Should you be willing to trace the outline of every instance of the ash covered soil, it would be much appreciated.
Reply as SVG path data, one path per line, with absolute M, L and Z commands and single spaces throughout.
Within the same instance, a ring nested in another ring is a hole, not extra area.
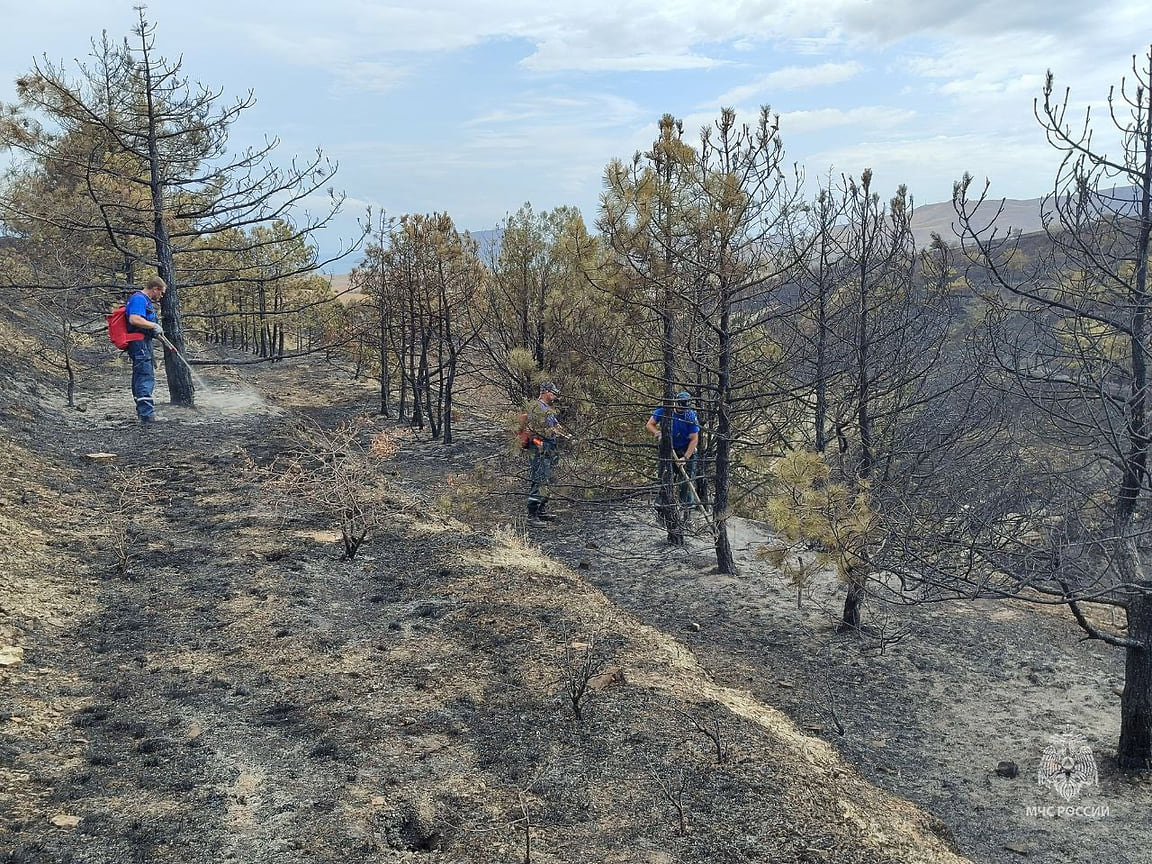
M 800 601 L 755 553 L 767 529 L 736 521 L 741 576 L 717 576 L 702 529 L 683 550 L 667 548 L 643 507 L 570 504 L 559 526 L 527 534 L 519 525 L 518 459 L 506 449 L 500 424 L 463 417 L 457 445 L 431 443 L 380 417 L 365 431 L 391 435 L 400 450 L 377 464 L 367 492 L 385 519 L 352 561 L 341 561 L 338 527 L 307 504 L 261 486 L 257 472 L 293 447 L 289 424 L 302 416 L 326 426 L 373 410 L 374 390 L 317 364 L 205 368 L 199 409 L 165 408 L 168 421 L 144 430 L 130 421 L 126 364 L 91 345 L 76 396 L 84 411 L 64 408 L 61 382 L 48 366 L 0 357 L 0 574 L 0 862 L 698 862 L 1144 861 L 1150 839 L 1148 788 L 1110 768 L 1121 659 L 1103 648 L 1079 646 L 1070 621 L 1016 607 L 942 607 L 877 613 L 878 623 L 911 633 L 879 654 L 869 640 L 833 637 L 834 584 L 815 585 Z M 1049 736 L 1067 726 L 1087 736 L 1100 759 L 1100 786 L 1084 791 L 1085 803 L 1110 805 L 1105 820 L 1025 818 L 1025 805 L 1061 802 L 1034 782 L 1035 764 Z M 482 465 L 495 480 L 460 522 L 444 495 L 448 481 Z M 593 679 L 577 720 L 568 691 L 588 658 Z M 993 772 L 1003 759 L 1018 762 L 1021 775 L 1009 780 Z

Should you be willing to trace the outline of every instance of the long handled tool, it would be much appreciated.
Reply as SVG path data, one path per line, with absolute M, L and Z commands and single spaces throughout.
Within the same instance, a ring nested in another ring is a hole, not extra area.
M 716 526 L 710 517 L 707 510 L 698 495 L 691 477 L 688 474 L 683 460 L 673 454 L 673 460 L 683 480 L 687 484 L 694 507 L 699 509 L 702 513 L 705 521 L 708 526 L 713 537 L 715 538 L 717 534 Z
M 158 339 L 170 350 L 178 356 L 180 356 L 180 352 L 176 347 L 166 336 L 162 334 L 155 334 L 154 338 Z
M 155 338 L 159 339 L 180 361 L 195 377 L 196 374 L 189 363 L 182 354 L 170 340 L 163 334 L 157 334 Z
M 158 334 L 154 337 L 159 339 L 186 368 L 194 381 L 196 388 L 203 391 L 207 391 L 207 385 L 172 342 L 163 334 Z

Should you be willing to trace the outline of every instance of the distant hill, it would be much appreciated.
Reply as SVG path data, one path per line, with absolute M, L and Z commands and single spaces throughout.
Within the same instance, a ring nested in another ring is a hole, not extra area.
M 469 232 L 472 238 L 476 241 L 481 259 L 487 261 L 491 256 L 499 254 L 502 236 L 502 230 L 498 229 L 493 229 Z
M 328 275 L 327 277 L 330 281 L 331 286 L 334 294 L 339 294 L 348 290 L 350 286 L 350 274 L 342 274 Z
M 930 245 L 932 233 L 938 233 L 946 243 L 951 245 L 960 242 L 955 230 L 956 216 L 952 201 L 916 206 L 912 218 L 912 227 L 918 249 Z M 997 221 L 1001 227 L 1014 233 L 1030 234 L 1042 231 L 1041 210 L 1041 198 L 1027 199 L 1004 199 L 1003 210 Z M 988 199 L 977 212 L 988 222 L 995 216 L 1000 205 L 1000 199 Z
M 956 217 L 952 201 L 929 204 L 917 204 L 913 212 L 912 227 L 918 249 L 930 245 L 932 233 L 937 233 L 950 245 L 960 243 L 954 227 Z M 1026 199 L 1003 199 L 1003 210 L 996 221 L 1004 230 L 1027 235 L 1042 232 L 1041 208 L 1042 198 Z M 469 232 L 476 241 L 482 259 L 487 261 L 492 254 L 498 254 L 502 235 L 500 228 Z M 1131 201 L 1136 190 L 1124 188 L 1101 191 L 1101 195 L 1114 199 L 1113 208 L 1117 206 L 1115 202 Z M 989 198 L 978 211 L 988 222 L 996 215 L 1002 199 Z M 347 287 L 347 274 L 332 276 L 334 292 Z
M 485 230 L 468 232 L 477 243 L 480 257 L 484 261 L 488 261 L 491 256 L 499 252 L 502 233 L 500 229 Z M 334 274 L 322 273 L 321 275 L 330 280 L 333 295 L 337 296 L 343 302 L 348 303 L 359 299 L 363 296 L 357 291 L 350 291 L 350 273 Z
M 1043 231 L 1042 208 L 1043 198 L 1023 199 L 1003 199 L 1003 209 L 997 218 L 1002 199 L 990 198 L 979 209 L 977 215 L 981 218 L 974 221 L 979 228 L 982 220 L 985 225 L 995 217 L 1000 228 L 1015 234 L 1033 234 Z M 932 232 L 938 233 L 949 245 L 960 242 L 954 227 L 956 217 L 952 201 L 941 203 L 916 206 L 913 213 L 912 226 L 918 247 L 922 248 L 930 244 Z M 1114 187 L 1096 191 L 1104 210 L 1122 217 L 1137 215 L 1134 209 L 1139 190 L 1134 187 Z
M 350 290 L 351 286 L 350 273 L 342 274 L 319 274 L 329 280 L 332 294 L 342 303 L 346 304 L 358 301 L 363 297 L 362 292 Z

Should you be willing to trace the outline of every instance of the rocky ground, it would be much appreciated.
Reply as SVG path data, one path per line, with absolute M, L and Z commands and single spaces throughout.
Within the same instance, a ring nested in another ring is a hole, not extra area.
M 126 365 L 94 344 L 87 352 L 75 410 L 65 408 L 52 366 L 15 355 L 0 358 L 0 474 L 0 862 L 279 862 L 322 861 L 751 862 L 1090 861 L 1138 862 L 1151 837 L 1148 788 L 1109 769 L 1120 659 L 1108 651 L 1080 645 L 1065 619 L 1004 606 L 908 610 L 912 634 L 878 654 L 867 641 L 833 638 L 829 617 L 835 585 L 814 586 L 800 602 L 753 552 L 767 535 L 763 525 L 737 523 L 740 577 L 714 574 L 703 530 L 682 550 L 668 549 L 641 506 L 569 504 L 561 525 L 528 534 L 519 521 L 518 458 L 507 450 L 499 424 L 462 416 L 458 444 L 431 443 L 377 417 L 362 430 L 361 441 L 380 441 L 360 498 L 381 522 L 351 561 L 341 560 L 338 526 L 322 503 L 265 481 L 301 445 L 294 425 L 306 418 L 326 428 L 373 408 L 373 391 L 318 364 L 205 368 L 199 408 L 165 410 L 168 422 L 144 430 L 130 422 Z M 1100 758 L 1101 784 L 1083 794 L 1111 808 L 1104 820 L 1027 818 L 1023 807 L 1054 796 L 1035 785 L 1035 762 L 1047 736 L 1070 725 L 1087 736 Z M 1005 759 L 1020 765 L 1014 780 L 993 773 Z M 480 492 L 459 478 L 491 477 Z

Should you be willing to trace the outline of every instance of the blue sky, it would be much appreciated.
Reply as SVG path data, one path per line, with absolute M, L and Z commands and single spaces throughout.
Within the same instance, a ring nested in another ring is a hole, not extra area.
M 778 112 L 789 159 L 803 164 L 809 178 L 874 169 L 874 188 L 886 195 L 904 182 L 920 204 L 949 200 L 952 182 L 965 171 L 990 179 L 996 197 L 1031 198 L 1048 192 L 1058 160 L 1031 113 L 1047 68 L 1054 70 L 1058 90 L 1070 85 L 1077 120 L 1089 104 L 1102 122 L 1109 85 L 1131 74 L 1132 54 L 1144 58 L 1152 38 L 1147 0 L 1018 0 L 1008 3 L 985 0 L 581 0 L 439 0 L 379 2 L 367 0 L 152 1 L 146 13 L 157 26 L 157 48 L 170 59 L 182 55 L 187 76 L 237 97 L 252 89 L 258 100 L 235 127 L 231 141 L 238 147 L 279 135 L 279 162 L 320 148 L 341 165 L 336 184 L 350 196 L 346 212 L 334 229 L 317 238 L 322 251 L 333 251 L 367 205 L 390 213 L 447 211 L 461 229 L 487 230 L 527 200 L 538 210 L 573 204 L 593 223 L 605 164 L 649 145 L 663 112 L 682 117 L 691 135 L 727 105 L 752 122 L 761 103 Z M 102 29 L 117 38 L 129 35 L 136 18 L 132 3 L 83 0 L 0 1 L 0 101 L 14 100 L 14 81 L 40 54 L 61 62 L 83 57 Z

